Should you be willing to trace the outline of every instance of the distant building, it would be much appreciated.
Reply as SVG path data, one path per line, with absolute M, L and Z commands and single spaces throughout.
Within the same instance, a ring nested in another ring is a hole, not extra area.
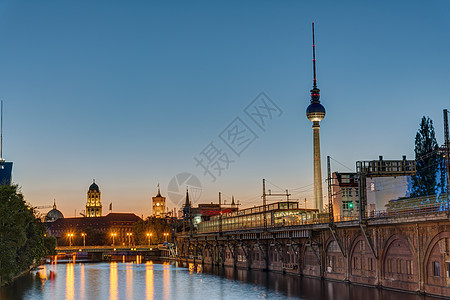
M 389 201 L 409 196 L 409 192 L 411 185 L 411 176 L 397 176 L 395 177 L 382 177 L 366 178 L 367 212 L 372 215 L 377 211 L 386 211 Z M 359 187 L 357 179 L 357 173 L 346 172 L 348 173 L 333 172 L 332 177 L 332 187 L 333 213 L 335 221 L 353 219 L 359 217 Z
M 98 217 L 102 216 L 102 212 L 101 195 L 98 185 L 95 183 L 95 179 L 94 179 L 92 184 L 91 184 L 87 193 L 86 213 L 86 217 Z
M 335 221 L 342 221 L 351 219 L 359 217 L 359 194 L 358 183 L 356 179 L 356 173 L 346 173 L 334 172 L 332 175 L 332 191 L 333 213 Z
M 58 210 L 56 206 L 56 202 L 54 201 L 53 209 L 48 212 L 45 217 L 45 222 L 53 222 L 59 219 L 63 219 L 64 217 L 61 211 Z
M 390 200 L 394 200 L 410 196 L 410 192 L 412 185 L 411 176 L 398 176 L 394 177 L 381 177 L 367 178 L 366 182 L 367 192 L 367 212 L 372 213 L 375 211 L 383 211 L 387 209 L 388 204 Z
M 162 218 L 165 217 L 165 210 L 166 208 L 165 203 L 166 197 L 161 196 L 159 185 L 158 186 L 158 192 L 156 196 L 154 197 L 152 197 L 153 207 L 153 216 L 158 218 Z
M 133 213 L 109 213 L 109 215 L 97 217 L 88 217 L 60 218 L 52 222 L 46 222 L 47 230 L 48 234 L 56 237 L 58 241 L 58 244 L 67 244 L 67 234 L 74 234 L 74 239 L 80 241 L 81 234 L 87 231 L 96 233 L 97 234 L 103 234 L 104 239 L 106 239 L 106 244 L 112 244 L 113 240 L 115 245 L 120 245 L 127 244 L 130 240 L 129 234 L 133 232 L 133 225 L 142 219 Z M 102 244 L 96 241 L 93 241 L 94 244 Z
M 5 160 L 1 159 L 0 160 L 0 185 L 11 185 L 12 171 L 13 162 L 6 162 Z

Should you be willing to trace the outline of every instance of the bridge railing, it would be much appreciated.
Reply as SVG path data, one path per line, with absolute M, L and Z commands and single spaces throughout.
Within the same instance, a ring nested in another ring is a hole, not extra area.
M 118 246 L 110 246 L 106 245 L 102 246 L 80 246 L 74 245 L 76 246 L 57 246 L 56 249 L 58 251 L 92 251 L 99 250 L 114 251 L 112 250 L 121 251 L 138 251 L 156 249 L 158 248 L 158 245 L 142 245 L 122 246 L 124 245 Z

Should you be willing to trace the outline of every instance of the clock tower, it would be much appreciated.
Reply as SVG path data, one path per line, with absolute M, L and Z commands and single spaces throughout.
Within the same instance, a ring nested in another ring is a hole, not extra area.
M 158 218 L 162 218 L 165 217 L 165 201 L 166 197 L 162 197 L 160 191 L 159 184 L 158 187 L 158 192 L 156 196 L 154 197 L 152 197 L 153 205 L 153 216 Z

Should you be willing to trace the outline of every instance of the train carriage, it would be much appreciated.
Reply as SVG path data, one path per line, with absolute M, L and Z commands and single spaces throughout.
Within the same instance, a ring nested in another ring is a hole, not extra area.
M 256 228 L 263 228 L 266 223 L 268 228 L 299 225 L 313 223 L 319 213 L 317 209 L 301 209 L 298 202 L 286 201 L 269 204 L 265 206 L 259 206 L 227 213 L 220 215 L 211 217 L 210 220 L 200 222 L 197 229 L 198 233 L 203 233 L 223 231 L 232 231 Z

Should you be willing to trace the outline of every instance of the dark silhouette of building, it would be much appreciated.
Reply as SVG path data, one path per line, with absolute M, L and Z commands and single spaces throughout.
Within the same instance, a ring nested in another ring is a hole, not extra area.
M 81 234 L 87 232 L 87 231 L 102 235 L 102 241 L 93 241 L 93 244 L 97 245 L 102 244 L 110 244 L 121 245 L 125 244 L 127 245 L 132 238 L 129 234 L 133 232 L 133 225 L 142 219 L 133 213 L 109 213 L 109 215 L 97 217 L 86 217 L 60 218 L 52 222 L 46 222 L 48 234 L 56 237 L 58 241 L 58 244 L 68 244 L 68 234 L 74 234 L 74 238 L 80 240 Z

